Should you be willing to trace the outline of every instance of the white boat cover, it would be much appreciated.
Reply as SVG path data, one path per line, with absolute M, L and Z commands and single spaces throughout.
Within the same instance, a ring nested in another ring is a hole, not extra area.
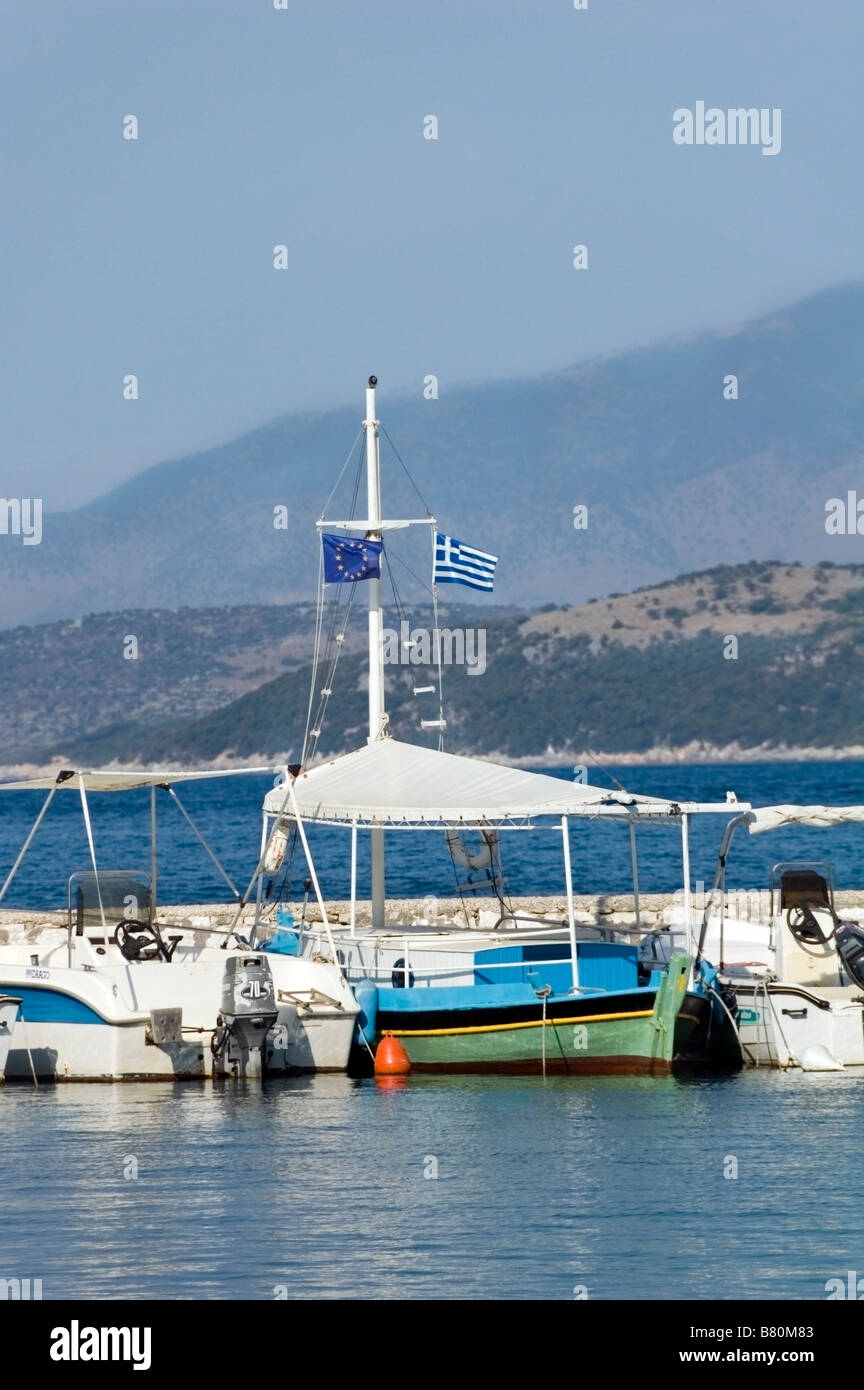
M 48 791 L 52 789 L 80 791 L 82 780 L 86 792 L 122 791 L 140 787 L 172 785 L 177 783 L 254 773 L 274 773 L 271 767 L 250 768 L 188 771 L 180 770 L 103 770 L 64 769 L 56 774 L 18 781 L 0 782 L 0 791 L 17 791 L 40 790 Z
M 818 827 L 828 827 L 851 823 L 864 823 L 864 805 L 842 806 L 813 805 L 809 806 L 780 805 L 752 809 L 747 828 L 752 835 L 794 824 Z
M 371 743 L 300 774 L 293 785 L 300 815 L 303 820 L 377 824 L 419 823 L 428 824 L 495 824 L 540 815 L 627 815 L 637 811 L 667 816 L 678 812 L 669 801 L 602 788 L 413 745 L 389 738 Z M 265 796 L 264 809 L 270 814 L 290 813 L 286 787 L 276 787 Z

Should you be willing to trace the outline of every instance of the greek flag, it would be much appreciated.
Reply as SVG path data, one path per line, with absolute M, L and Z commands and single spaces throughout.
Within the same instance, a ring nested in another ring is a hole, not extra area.
M 491 592 L 493 588 L 494 573 L 498 557 L 472 547 L 452 537 L 436 532 L 433 583 L 453 583 Z

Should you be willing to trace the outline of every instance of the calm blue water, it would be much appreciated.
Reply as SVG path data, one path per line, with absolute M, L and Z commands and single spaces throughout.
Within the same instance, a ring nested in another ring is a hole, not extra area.
M 612 768 L 612 772 L 630 791 L 685 799 L 723 802 L 728 788 L 755 805 L 795 802 L 864 803 L 864 762 Z M 178 793 L 238 886 L 246 887 L 258 857 L 261 800 L 272 784 L 268 777 L 248 776 L 178 786 Z M 772 863 L 789 858 L 829 858 L 839 888 L 864 885 L 864 836 L 859 826 L 830 831 L 795 829 L 754 837 L 739 833 L 729 862 L 729 887 L 766 887 Z M 65 906 L 68 875 L 90 866 L 78 793 L 58 792 L 4 904 L 42 908 Z M 229 900 L 228 890 L 175 807 L 160 793 L 159 899 L 166 903 Z M 97 861 L 104 868 L 149 868 L 149 791 L 136 791 L 90 797 Z M 387 835 L 388 891 L 395 896 L 453 895 L 456 878 L 440 834 L 399 831 Z M 629 843 L 626 826 L 575 822 L 571 837 L 575 887 L 587 893 L 630 890 Z M 510 832 L 502 836 L 505 874 L 511 894 L 557 894 L 563 890 L 560 831 L 537 833 Z M 675 826 L 646 826 L 639 831 L 640 884 L 644 891 L 673 891 L 681 886 L 680 833 Z M 349 896 L 349 833 L 341 830 L 311 826 L 310 837 L 325 897 L 340 898 Z M 0 869 L 4 878 L 41 806 L 41 794 L 9 793 L 0 798 Z M 710 884 L 725 817 L 697 819 L 691 830 L 692 879 Z M 368 896 L 368 840 L 360 835 L 359 893 Z M 305 868 L 298 854 L 290 897 L 300 893 Z M 592 781 L 612 785 L 606 777 L 591 773 Z
M 374 1081 L 325 1076 L 255 1084 L 6 1087 L 0 1091 L 4 1168 L 0 1248 L 0 1278 L 41 1278 L 45 1299 L 273 1299 L 280 1285 L 290 1298 L 571 1299 L 579 1285 L 594 1299 L 824 1299 L 826 1280 L 864 1269 L 864 1236 L 860 1214 L 864 1076 L 746 1073 L 721 1080 L 414 1078 L 386 1089 Z M 864 764 L 628 768 L 616 774 L 633 790 L 696 799 L 723 799 L 727 787 L 755 803 L 863 800 Z M 244 778 L 193 785 L 180 793 L 238 882 L 249 876 L 257 855 L 258 813 L 267 779 Z M 77 797 L 64 793 L 43 826 L 12 902 L 61 906 L 68 874 L 88 865 Z M 839 886 L 862 886 L 860 831 L 800 831 L 742 840 L 729 876 L 733 885 L 760 885 L 777 858 L 831 855 Z M 160 889 L 164 901 L 211 900 L 228 894 L 179 815 L 168 807 L 160 834 Z M 92 799 L 99 858 L 106 867 L 147 867 L 148 795 L 140 792 Z M 439 836 L 399 833 L 389 836 L 389 887 L 396 894 L 447 893 L 453 875 Z M 576 883 L 592 891 L 626 888 L 628 846 L 620 827 L 574 827 Z M 513 893 L 560 892 L 559 838 L 506 836 L 506 866 Z M 639 837 L 644 889 L 679 886 L 677 831 L 647 828 Z M 0 867 L 9 865 L 38 807 L 38 797 L 9 795 L 0 802 Z M 325 894 L 347 893 L 347 834 L 316 833 Z M 709 881 L 722 821 L 694 829 L 693 876 Z M 738 1162 L 738 1179 L 723 1178 L 731 1157 Z
M 294 1298 L 570 1300 L 578 1284 L 594 1299 L 824 1299 L 827 1279 L 864 1268 L 860 1204 L 864 1077 L 753 1073 L 706 1083 L 621 1078 L 581 1080 L 414 1078 L 395 1091 L 337 1076 L 261 1085 L 69 1086 L 39 1091 L 8 1085 L 0 1095 L 4 1163 L 0 1277 L 42 1278 L 44 1299 L 272 1299 L 279 1284 Z M 722 1177 L 730 1156 L 738 1160 L 738 1180 Z M 138 1179 L 124 1178 L 131 1157 L 137 1160 Z

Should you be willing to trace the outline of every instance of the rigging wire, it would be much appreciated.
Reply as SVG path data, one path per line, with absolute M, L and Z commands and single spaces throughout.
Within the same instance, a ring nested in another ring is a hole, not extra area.
M 355 585 L 351 583 L 340 631 L 336 631 L 343 600 L 342 585 L 336 585 L 330 608 L 327 635 L 323 644 L 324 660 L 327 668 L 313 722 L 313 710 L 319 671 L 322 660 L 321 653 L 326 601 L 323 567 L 323 546 L 319 546 L 319 571 L 315 645 L 305 732 L 300 761 L 304 766 L 317 749 L 339 659 L 343 646 L 349 618 L 354 598 Z M 348 519 L 352 519 L 355 514 L 362 476 L 363 456 L 360 450 L 356 467 Z M 363 433 L 361 428 L 322 513 L 322 520 Z
M 323 559 L 323 546 L 319 544 L 319 554 L 318 575 L 316 599 L 316 617 L 313 650 L 312 670 L 310 680 L 306 722 L 301 750 L 301 765 L 305 765 L 312 718 L 312 708 L 317 679 L 320 650 L 324 608 Z
M 355 594 L 355 585 L 351 583 L 340 631 L 336 632 L 338 614 L 342 604 L 341 585 L 336 586 L 324 649 L 327 668 L 324 685 L 320 689 L 315 721 L 312 728 L 312 712 L 319 668 L 321 664 L 321 640 L 324 627 L 325 595 L 322 547 L 319 551 L 319 575 L 313 667 L 301 762 L 305 765 L 320 736 Z M 439 751 L 444 749 L 444 704 L 442 651 L 438 589 L 434 579 L 430 588 L 394 550 L 392 556 L 432 598 L 434 651 L 437 674 Z M 385 438 L 429 518 L 434 577 L 436 536 L 431 509 L 385 427 L 379 423 L 379 431 Z M 407 621 L 407 610 L 400 593 L 389 550 L 382 547 L 382 553 L 393 596 L 394 606 L 400 621 Z M 362 424 L 321 514 L 322 521 L 349 465 L 364 431 Z M 354 519 L 361 484 L 363 459 L 361 450 L 358 459 L 348 519 Z M 505 878 L 498 882 L 493 868 L 489 877 L 493 891 L 500 905 L 512 909 L 512 903 L 505 902 Z M 454 856 L 450 854 L 456 888 L 467 923 L 468 911 Z M 295 847 L 293 841 L 289 846 L 287 873 L 283 875 L 280 898 L 290 883 Z
M 362 424 L 348 454 L 336 481 L 322 509 L 321 515 L 319 519 L 323 521 L 325 518 L 327 509 L 331 503 L 360 440 L 364 433 L 364 428 Z M 354 516 L 352 511 L 348 516 Z
M 618 789 L 623 792 L 627 792 L 627 790 L 623 785 L 599 759 L 589 750 L 585 754 L 599 769 L 613 781 Z
M 445 731 L 443 682 L 442 645 L 440 629 L 438 595 L 438 587 L 434 580 L 435 571 L 436 533 L 430 528 L 432 547 L 432 567 L 433 581 L 432 585 L 433 607 L 433 628 L 435 635 L 435 652 L 437 672 L 439 733 L 438 746 L 439 751 L 444 751 L 444 737 Z
M 408 572 L 416 582 L 432 596 L 434 597 L 434 588 L 425 583 L 398 553 L 394 551 L 390 557 L 398 561 Z
M 393 603 L 398 617 L 402 620 L 408 620 L 407 608 L 402 600 L 397 584 L 395 575 L 392 567 L 390 563 L 390 557 L 386 548 L 382 548 L 382 553 L 385 563 L 385 567 L 390 584 L 393 597 Z
M 379 431 L 384 435 L 425 510 L 427 516 L 431 518 L 432 512 L 415 481 L 410 471 L 401 456 L 385 427 L 379 421 Z

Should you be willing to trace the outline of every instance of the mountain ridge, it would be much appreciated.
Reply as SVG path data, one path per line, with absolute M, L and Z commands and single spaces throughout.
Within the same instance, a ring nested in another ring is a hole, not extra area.
M 444 383 L 438 400 L 386 396 L 386 382 L 379 390 L 379 414 L 444 529 L 500 555 L 495 597 L 523 604 L 582 601 L 605 591 L 631 589 L 712 564 L 744 562 L 769 553 L 784 561 L 858 560 L 861 538 L 825 534 L 825 502 L 860 478 L 864 432 L 864 284 L 836 286 L 743 325 L 593 359 L 539 377 L 448 389 Z M 158 463 L 74 512 L 45 514 L 42 545 L 24 547 L 13 537 L 0 537 L 0 576 L 6 598 L 0 616 L 5 626 L 129 608 L 294 602 L 312 597 L 317 570 L 315 519 L 358 430 L 362 413 L 359 389 L 357 406 L 284 415 L 213 449 Z M 384 439 L 387 510 L 413 516 L 417 504 Z M 396 555 L 404 545 L 413 569 L 426 562 L 422 541 L 399 537 L 390 538 Z M 738 400 L 724 400 L 723 381 L 731 373 L 739 378 Z M 274 507 L 289 507 L 290 530 L 274 529 Z M 588 506 L 587 530 L 573 528 L 573 507 Z

